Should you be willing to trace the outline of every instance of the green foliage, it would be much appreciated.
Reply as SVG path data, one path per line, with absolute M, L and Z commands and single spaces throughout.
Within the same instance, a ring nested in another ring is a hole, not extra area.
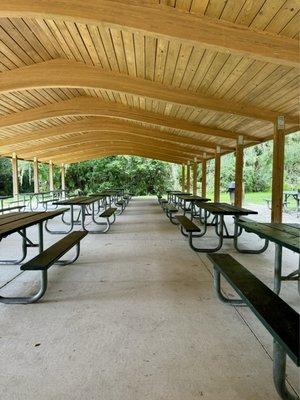
M 272 140 L 258 145 L 246 148 L 244 154 L 244 186 L 245 192 L 266 192 L 271 190 L 272 180 Z M 297 190 L 300 186 L 300 133 L 296 133 L 287 136 L 285 143 L 285 165 L 284 188 L 287 190 Z M 221 191 L 226 192 L 229 182 L 235 180 L 235 158 L 234 154 L 223 155 L 221 161 Z M 207 164 L 207 192 L 213 192 L 214 178 L 214 160 L 209 160 Z
M 70 165 L 67 170 L 66 179 L 67 188 L 73 191 L 80 190 L 86 193 L 95 192 L 115 187 L 123 187 L 127 190 L 138 195 L 144 195 L 164 192 L 169 188 L 181 188 L 181 165 L 177 168 L 173 165 L 159 161 L 137 157 L 119 156 L 117 157 L 109 157 Z M 244 162 L 244 184 L 246 192 L 267 192 L 271 190 L 272 176 L 272 140 L 245 149 Z M 285 145 L 285 173 L 284 190 L 297 190 L 300 186 L 300 163 L 299 159 L 300 149 L 300 133 L 287 135 Z M 0 195 L 12 195 L 12 174 L 11 161 L 6 158 L 0 158 Z M 226 193 L 228 183 L 234 180 L 235 172 L 235 159 L 234 154 L 222 155 L 221 168 L 221 190 Z M 19 161 L 19 172 L 20 192 L 33 192 L 33 168 L 31 162 Z M 41 191 L 49 191 L 49 165 L 39 163 L 39 186 Z M 214 178 L 214 160 L 209 160 L 207 164 L 207 193 L 213 192 Z M 60 167 L 54 166 L 54 188 L 60 188 Z
M 171 171 L 171 167 L 168 163 L 139 157 L 121 156 L 103 158 L 98 160 L 88 161 L 70 165 L 67 170 L 66 177 L 67 188 L 72 191 L 79 189 L 86 193 L 95 193 L 105 189 L 120 187 L 137 195 L 144 195 L 162 192 L 173 185 Z
M 0 158 L 0 195 L 8 195 L 12 193 L 12 171 L 11 160 L 7 158 Z

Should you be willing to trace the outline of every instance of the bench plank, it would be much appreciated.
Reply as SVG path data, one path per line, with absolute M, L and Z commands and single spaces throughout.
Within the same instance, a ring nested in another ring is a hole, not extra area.
M 242 265 L 228 254 L 213 254 L 207 256 L 213 263 L 215 268 L 220 272 L 249 307 L 279 344 L 283 347 L 292 360 L 299 366 L 300 364 L 299 330 L 300 322 L 299 314 L 276 294 Z
M 111 207 L 107 209 L 100 214 L 99 217 L 105 218 L 109 218 L 111 216 L 116 212 L 117 208 L 113 207 Z
M 67 252 L 82 239 L 89 233 L 85 231 L 74 231 L 69 234 L 29 261 L 22 265 L 20 269 L 25 271 L 32 270 L 46 270 L 49 268 Z
M 183 215 L 177 215 L 175 218 L 177 219 L 179 223 L 186 231 L 187 232 L 200 232 L 201 230 L 197 225 L 190 220 L 190 219 Z

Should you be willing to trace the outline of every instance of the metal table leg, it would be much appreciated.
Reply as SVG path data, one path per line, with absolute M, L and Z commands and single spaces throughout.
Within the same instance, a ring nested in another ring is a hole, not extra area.
M 274 340 L 273 345 L 273 379 L 276 390 L 280 397 L 284 400 L 296 400 L 300 398 L 289 390 L 286 385 L 286 354 L 283 348 Z
M 274 274 L 274 292 L 279 295 L 281 287 L 282 265 L 282 246 L 278 244 L 275 244 L 275 255 Z
M 45 226 L 46 231 L 51 234 L 66 234 L 70 233 L 73 229 L 74 225 L 74 214 L 73 205 L 71 205 L 70 208 L 70 223 L 67 223 L 69 225 L 69 229 L 65 231 L 61 230 L 53 230 L 49 229 L 48 224 L 49 220 L 46 221 Z M 63 219 L 63 214 L 62 216 L 62 220 L 65 224 L 66 222 Z

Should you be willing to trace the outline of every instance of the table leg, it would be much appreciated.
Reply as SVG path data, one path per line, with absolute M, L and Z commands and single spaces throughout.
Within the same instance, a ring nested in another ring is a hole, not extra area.
M 278 244 L 275 244 L 275 255 L 274 274 L 274 292 L 279 295 L 281 287 L 282 265 L 282 246 Z
M 42 253 L 44 249 L 44 243 L 43 226 L 43 222 L 41 222 L 38 224 L 39 234 L 39 253 Z

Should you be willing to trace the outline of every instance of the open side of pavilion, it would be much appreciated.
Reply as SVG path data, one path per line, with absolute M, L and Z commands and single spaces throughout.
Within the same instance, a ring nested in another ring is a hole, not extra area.
M 19 196 L 18 160 L 32 161 L 34 168 L 34 193 L 39 193 L 39 163 L 49 163 L 49 188 L 53 191 L 53 169 L 61 167 L 61 189 L 65 191 L 65 167 L 69 164 L 111 155 L 136 155 L 182 165 L 182 191 L 197 194 L 198 167 L 201 163 L 201 196 L 206 197 L 207 160 L 214 160 L 214 202 L 220 201 L 220 178 L 222 155 L 235 153 L 235 206 L 242 206 L 244 148 L 269 140 L 273 140 L 273 157 L 271 222 L 280 224 L 282 220 L 284 172 L 284 144 L 286 135 L 299 130 L 299 3 L 289 0 L 271 1 L 157 0 L 50 0 L 0 0 L 0 156 L 12 158 L 13 196 Z M 105 237 L 89 235 L 83 239 L 81 258 L 72 270 L 55 268 L 52 272 L 52 290 L 48 300 L 32 307 L 14 306 L 1 308 L 4 329 L 1 335 L 1 358 L 7 367 L 0 377 L 5 400 L 34 398 L 139 399 L 274 399 L 276 395 L 271 383 L 271 339 L 249 311 L 218 305 L 212 291 L 211 265 L 206 256 L 191 252 L 184 241 L 178 241 L 176 228 L 163 219 L 159 207 L 148 200 L 134 200 L 120 218 L 121 224 Z M 273 245 L 261 259 L 254 255 L 236 255 L 242 262 L 269 285 L 270 261 L 274 252 Z M 1 267 L 1 293 L 19 288 L 32 289 L 25 273 L 18 277 L 14 266 Z M 283 287 L 283 298 L 296 309 L 296 282 Z M 297 370 L 289 364 L 288 386 L 297 391 Z M 285 255 L 287 271 L 298 263 L 294 255 Z M 9 255 L 14 252 L 15 241 L 9 237 L 4 249 Z M 35 378 L 42 369 L 42 383 Z

